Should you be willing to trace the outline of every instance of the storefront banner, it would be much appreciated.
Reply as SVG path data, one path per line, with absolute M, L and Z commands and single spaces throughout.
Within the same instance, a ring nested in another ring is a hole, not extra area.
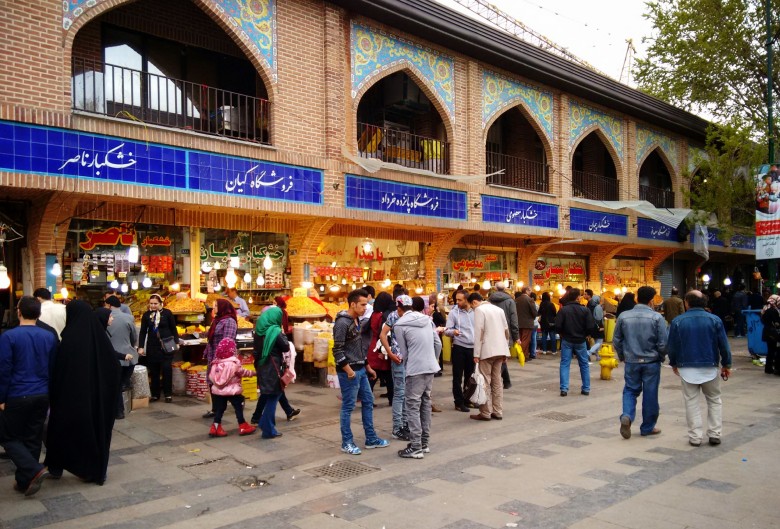
M 638 217 L 637 220 L 637 236 L 640 238 L 667 241 L 674 242 L 678 242 L 678 236 L 677 229 L 666 225 L 654 220 Z
M 559 221 L 558 206 L 548 204 L 511 199 L 486 195 L 481 195 L 482 217 L 483 222 L 491 222 L 505 224 L 512 224 L 555 229 L 559 229 Z
M 366 238 L 352 237 L 327 236 L 318 247 L 315 259 L 315 264 L 326 264 L 335 261 L 340 264 L 347 263 L 365 264 L 376 263 L 381 264 L 387 260 L 406 257 L 415 257 L 419 255 L 419 243 L 411 241 L 371 239 L 371 248 L 367 252 L 364 247 Z
M 755 216 L 756 234 L 756 260 L 777 258 L 780 253 L 780 208 L 780 176 L 773 166 L 767 165 L 762 165 L 755 170 L 753 176 L 756 192 L 755 198 L 756 206 Z
M 584 232 L 594 234 L 599 234 L 623 236 L 627 236 L 628 217 L 624 215 L 612 214 L 575 208 L 570 208 L 570 229 L 573 231 Z
M 452 272 L 461 273 L 497 271 L 516 272 L 516 255 L 512 252 L 478 252 L 463 248 L 454 248 L 450 254 L 450 264 L 449 268 Z
M 739 249 L 752 250 L 756 250 L 756 237 L 748 236 L 738 234 L 731 237 L 730 247 Z
M 465 192 L 449 190 L 439 188 L 398 183 L 389 181 L 346 174 L 345 179 L 345 200 L 347 209 L 354 209 L 393 213 L 397 214 L 440 218 L 456 220 L 467 220 L 467 196 Z
M 707 237 L 709 246 L 713 246 L 724 247 L 724 242 L 720 240 L 719 235 L 719 230 L 716 228 L 708 227 L 707 230 L 708 235 Z M 696 230 L 692 230 L 690 236 L 691 242 L 695 244 L 696 240 Z
M 249 196 L 258 198 L 319 205 L 323 203 L 322 191 L 324 178 L 322 170 L 271 163 L 247 158 L 232 157 L 151 143 L 74 131 L 0 121 L 0 171 L 41 174 L 174 189 Z

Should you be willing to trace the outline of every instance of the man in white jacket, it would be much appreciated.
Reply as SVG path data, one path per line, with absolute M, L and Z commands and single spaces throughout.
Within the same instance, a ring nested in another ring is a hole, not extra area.
M 475 292 L 470 295 L 468 299 L 474 309 L 474 360 L 480 372 L 485 378 L 488 399 L 486 403 L 480 406 L 480 414 L 470 415 L 472 420 L 490 421 L 491 419 L 502 420 L 503 416 L 503 385 L 501 375 L 502 366 L 509 355 L 507 343 L 510 337 L 509 327 L 503 310 L 488 302 L 483 302 L 482 296 Z

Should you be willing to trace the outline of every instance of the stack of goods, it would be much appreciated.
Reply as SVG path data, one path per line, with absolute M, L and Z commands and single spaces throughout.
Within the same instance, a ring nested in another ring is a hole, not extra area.
M 336 316 L 340 311 L 349 309 L 347 303 L 341 304 L 326 302 L 322 302 L 323 307 L 325 308 L 329 317 L 333 320 L 335 320 Z
M 254 328 L 254 325 L 249 321 L 245 318 L 241 316 L 237 316 L 237 325 L 239 329 L 250 329 Z
M 326 322 L 317 322 L 313 324 L 306 322 L 298 324 L 295 324 L 293 328 L 293 342 L 296 349 L 303 351 L 303 362 L 315 362 L 315 367 L 324 367 L 327 360 L 328 343 L 332 343 L 332 331 L 333 325 Z M 316 349 L 317 353 L 315 355 L 315 344 L 317 344 Z
M 245 399 L 250 401 L 257 400 L 258 396 L 257 376 L 251 377 L 242 377 L 242 394 L 245 398 Z M 243 369 L 254 371 L 253 358 L 252 354 L 245 356 L 240 356 Z
M 174 314 L 201 314 L 205 312 L 205 307 L 203 302 L 188 298 L 177 298 L 170 302 L 167 307 Z
M 286 300 L 287 306 L 287 312 L 290 317 L 296 317 L 300 318 L 305 317 L 321 317 L 326 315 L 327 313 L 326 309 L 320 304 L 308 297 L 291 297 Z
M 266 306 L 267 305 L 261 305 L 248 303 L 248 305 L 247 306 L 251 316 L 259 316 L 261 312 Z
M 207 377 L 207 366 L 197 365 L 199 366 L 191 366 L 187 368 L 186 391 L 186 396 L 193 396 L 201 400 L 206 399 L 209 392 Z

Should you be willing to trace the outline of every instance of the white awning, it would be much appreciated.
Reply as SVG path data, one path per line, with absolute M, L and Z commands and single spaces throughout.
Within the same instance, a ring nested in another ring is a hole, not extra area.
M 602 207 L 614 210 L 618 210 L 627 209 L 646 217 L 650 218 L 673 228 L 677 228 L 693 210 L 684 208 L 658 208 L 647 201 L 609 201 L 593 200 L 581 198 L 572 198 L 572 201 L 590 205 Z
M 358 165 L 368 172 L 373 173 L 377 172 L 382 169 L 387 169 L 414 174 L 468 183 L 485 179 L 490 176 L 503 173 L 503 169 L 494 173 L 477 175 L 453 175 L 437 173 L 429 170 L 418 168 L 412 168 L 389 162 L 385 162 L 376 158 L 369 158 L 357 156 L 348 151 L 346 147 L 342 146 L 342 152 L 343 156 L 352 162 Z

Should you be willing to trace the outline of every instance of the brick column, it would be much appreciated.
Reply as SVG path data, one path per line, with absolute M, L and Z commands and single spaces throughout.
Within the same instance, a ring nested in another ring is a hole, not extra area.
M 655 281 L 656 270 L 666 259 L 678 251 L 680 250 L 676 248 L 659 248 L 657 249 L 653 249 L 651 259 L 645 263 L 645 272 L 646 282 L 651 282 Z
M 76 198 L 64 198 L 56 193 L 49 193 L 39 200 L 30 208 L 29 224 L 27 229 L 28 245 L 32 259 L 33 288 L 44 286 L 46 281 L 46 254 L 57 254 L 61 262 L 71 217 L 74 215 L 78 202 Z M 58 280 L 58 288 L 62 281 Z
M 601 246 L 594 252 L 590 255 L 588 269 L 588 276 L 591 282 L 601 281 L 603 289 L 603 282 L 601 278 L 601 272 L 606 266 L 609 260 L 611 259 L 621 251 L 632 246 L 628 244 L 614 244 L 616 245 L 605 246 Z
M 451 250 L 461 241 L 462 237 L 469 233 L 465 230 L 455 231 L 437 234 L 426 251 L 425 256 L 426 283 L 435 283 L 436 279 L 436 270 L 441 269 L 443 270 L 448 261 Z
M 296 288 L 304 279 L 304 266 L 307 262 L 313 264 L 316 256 L 318 246 L 326 236 L 331 227 L 335 224 L 335 219 L 325 219 L 318 218 L 298 222 L 295 231 L 290 234 L 289 241 L 291 277 L 291 287 Z M 295 251 L 295 255 L 291 254 Z

